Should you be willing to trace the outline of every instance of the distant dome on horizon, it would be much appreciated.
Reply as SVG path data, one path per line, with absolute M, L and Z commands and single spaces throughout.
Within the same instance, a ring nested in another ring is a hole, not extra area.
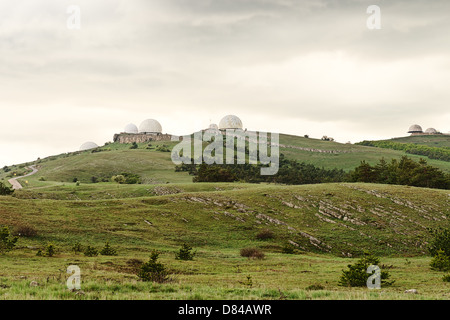
M 125 127 L 124 132 L 127 133 L 135 134 L 138 133 L 138 129 L 136 125 L 132 123 L 125 125 Z
M 79 151 L 83 151 L 93 149 L 98 147 L 98 145 L 96 143 L 92 142 L 89 141 L 84 143 L 80 146 Z
M 410 127 L 408 131 L 408 133 L 422 133 L 423 131 L 421 126 L 416 124 L 415 124 L 411 126 Z
M 435 129 L 433 128 L 429 128 L 425 130 L 425 133 L 431 134 L 435 134 L 439 132 Z
M 156 120 L 152 119 L 147 119 L 142 122 L 139 127 L 139 133 L 162 133 L 162 127 L 160 123 Z
M 228 115 L 224 117 L 223 117 L 219 123 L 219 129 L 223 130 L 228 129 L 243 129 L 243 125 L 242 122 L 237 116 L 233 115 Z

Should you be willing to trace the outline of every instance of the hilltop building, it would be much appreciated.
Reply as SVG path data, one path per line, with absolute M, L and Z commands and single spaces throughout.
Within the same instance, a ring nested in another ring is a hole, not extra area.
M 420 135 L 440 135 L 443 134 L 434 128 L 429 128 L 424 131 L 423 131 L 421 126 L 416 124 L 410 126 L 408 132 L 409 133 L 411 133 L 411 136 Z
M 137 127 L 135 124 L 131 123 L 125 126 L 123 132 L 113 135 L 113 142 L 124 143 L 144 143 L 152 141 L 172 141 L 172 134 L 163 134 L 161 125 L 156 119 L 146 119 Z M 228 129 L 234 129 L 243 130 L 243 124 L 239 117 L 232 115 L 227 115 L 222 118 L 218 125 L 216 124 L 211 124 L 207 130 L 211 130 L 223 132 Z

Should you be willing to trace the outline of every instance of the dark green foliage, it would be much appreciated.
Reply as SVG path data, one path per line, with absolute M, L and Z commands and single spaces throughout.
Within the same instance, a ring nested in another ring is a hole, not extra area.
M 429 229 L 429 231 L 433 237 L 431 241 L 430 242 L 428 249 L 431 255 L 434 256 L 438 253 L 439 250 L 443 251 L 444 254 L 448 257 L 450 257 L 450 228 L 445 228 L 439 227 L 441 228 L 433 229 Z
M 311 285 L 305 288 L 305 290 L 323 290 L 324 288 L 325 287 L 319 284 L 314 284 L 312 285 Z
M 56 252 L 56 248 L 54 244 L 50 243 L 49 242 L 45 248 L 43 255 L 49 257 L 53 257 Z
M 20 225 L 15 228 L 14 233 L 15 236 L 23 237 L 27 237 L 31 238 L 37 236 L 37 230 L 33 227 L 29 225 Z
M 3 169 L 3 170 L 5 173 L 11 171 L 11 170 L 8 166 L 4 166 Z
M 97 256 L 98 254 L 98 250 L 93 247 L 92 247 L 88 245 L 84 251 L 84 255 L 90 257 Z
M 241 164 L 237 164 L 237 159 L 235 159 L 234 164 L 215 164 L 209 165 L 205 163 L 198 165 L 195 164 L 194 159 L 191 159 L 191 164 L 184 164 L 175 167 L 175 171 L 187 171 L 191 174 L 195 175 L 193 182 L 228 182 L 239 181 L 251 183 L 258 183 L 263 182 L 289 184 L 307 184 L 329 182 L 340 182 L 348 180 L 347 175 L 343 170 L 334 169 L 330 170 L 319 168 L 311 164 L 301 163 L 297 161 L 288 159 L 282 154 L 280 154 L 279 163 L 279 169 L 277 174 L 273 175 L 261 175 L 261 169 L 264 165 Z
M 392 159 L 390 163 L 388 163 L 383 159 L 379 160 L 378 164 L 372 166 L 364 161 L 357 167 L 349 173 L 350 181 L 355 182 L 366 182 L 404 185 L 433 188 L 450 189 L 450 174 L 445 173 L 439 169 L 429 165 L 423 158 L 418 163 L 405 156 L 403 156 L 400 160 Z
M 390 149 L 403 151 L 410 154 L 421 155 L 426 156 L 431 159 L 435 159 L 445 161 L 450 161 L 450 148 L 442 147 L 432 147 L 424 145 L 420 145 L 412 143 L 403 143 L 387 141 L 366 141 L 366 140 L 355 144 L 359 145 L 370 146 Z
M 136 142 L 133 142 L 131 146 L 130 145 L 130 149 L 138 149 L 138 146 Z
M 442 279 L 444 282 L 450 282 L 450 274 L 446 274 L 448 275 L 444 275 Z
M 137 275 L 141 281 L 152 282 L 163 283 L 169 281 L 169 274 L 165 266 L 161 263 L 157 262 L 160 252 L 153 250 L 150 257 L 150 259 L 147 263 L 142 264 Z
M 438 250 L 431 260 L 430 265 L 431 269 L 437 271 L 450 271 L 450 257 L 446 255 L 444 251 L 442 250 Z
M 196 253 L 192 252 L 192 247 L 185 243 L 184 243 L 177 253 L 175 253 L 175 258 L 178 260 L 193 260 L 193 258 L 195 254 Z
M 158 145 L 155 150 L 157 151 L 164 152 L 171 152 L 170 148 L 166 145 L 165 144 L 161 145 Z
M 101 255 L 109 256 L 113 256 L 117 255 L 117 253 L 116 249 L 112 248 L 109 244 L 109 242 L 106 242 L 105 245 L 100 252 Z
M 98 178 L 94 176 L 91 177 L 91 182 L 93 183 L 97 183 L 98 182 Z
M 125 172 L 121 173 L 121 174 L 111 177 L 111 180 L 120 184 L 138 184 L 142 183 L 140 176 L 136 174 Z
M 6 226 L 0 226 L 0 253 L 4 253 L 13 250 L 14 246 L 15 246 L 18 239 L 18 237 L 12 235 L 8 227 Z
M 289 243 L 287 243 L 283 246 L 282 251 L 282 253 L 287 254 L 294 254 L 296 249 L 295 246 Z
M 83 247 L 81 243 L 80 242 L 76 242 L 72 247 L 72 251 L 75 253 L 78 253 L 83 252 Z
M 274 234 L 271 230 L 267 229 L 262 229 L 256 236 L 256 238 L 259 240 L 263 240 L 272 239 L 274 238 Z
M 258 259 L 264 259 L 265 255 L 260 249 L 254 248 L 244 248 L 240 250 L 240 255 L 243 257 Z
M 362 287 L 367 286 L 367 281 L 370 275 L 367 270 L 370 265 L 379 265 L 380 259 L 370 254 L 367 253 L 353 265 L 348 265 L 348 270 L 343 270 L 342 274 L 338 283 L 338 285 L 342 286 L 355 287 Z M 381 270 L 381 286 L 386 286 L 390 285 L 394 283 L 394 281 L 388 281 L 390 274 L 386 271 Z
M 0 182 L 0 195 L 9 195 L 13 193 L 15 191 L 12 188 L 8 187 L 2 182 Z

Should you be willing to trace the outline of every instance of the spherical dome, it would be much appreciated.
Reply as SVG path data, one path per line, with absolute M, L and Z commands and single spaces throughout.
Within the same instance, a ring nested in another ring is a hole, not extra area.
M 218 130 L 219 129 L 217 124 L 210 124 L 209 129 L 216 130 Z
M 410 127 L 408 133 L 423 132 L 421 126 L 416 124 L 411 126 Z
M 243 127 L 242 121 L 236 116 L 234 115 L 228 115 L 221 119 L 221 120 L 219 124 L 219 128 L 222 130 L 229 129 L 242 129 Z
M 437 132 L 437 130 L 433 128 L 429 128 L 425 130 L 425 133 L 432 134 L 436 134 Z
M 80 146 L 79 150 L 82 151 L 93 149 L 98 147 L 98 145 L 96 143 L 92 142 L 86 142 L 84 143 Z
M 126 124 L 124 131 L 125 133 L 129 133 L 134 134 L 138 133 L 138 129 L 136 125 L 131 123 L 127 125 Z
M 162 128 L 160 123 L 156 120 L 152 119 L 147 119 L 142 122 L 139 127 L 139 133 L 160 133 L 162 132 Z

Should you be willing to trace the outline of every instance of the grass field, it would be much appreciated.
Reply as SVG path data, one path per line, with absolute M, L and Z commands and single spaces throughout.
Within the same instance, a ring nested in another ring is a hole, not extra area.
M 30 238 L 20 238 L 14 251 L 4 254 L 0 260 L 0 299 L 310 299 L 449 299 L 449 283 L 442 281 L 443 273 L 430 270 L 426 247 L 429 236 L 426 227 L 449 226 L 448 191 L 367 184 L 332 184 L 291 186 L 242 184 L 236 183 L 221 184 L 120 185 L 105 183 L 77 186 L 73 183 L 64 186 L 30 187 L 15 192 L 15 196 L 0 196 L 0 224 L 15 228 L 25 225 L 33 226 L 39 234 Z M 366 288 L 348 288 L 337 286 L 340 275 L 347 264 L 354 263 L 364 250 L 370 250 L 382 257 L 381 261 L 396 281 L 393 286 L 374 291 Z M 161 261 L 171 270 L 173 281 L 162 284 L 140 282 L 129 263 L 133 259 L 147 260 L 152 249 L 161 250 Z M 118 250 L 118 256 L 87 257 L 70 251 L 75 241 L 100 249 L 107 241 Z M 65 286 L 67 265 L 76 264 L 81 268 L 83 295 L 69 292 Z M 193 261 L 177 261 L 174 254 L 185 241 L 198 252 Z M 241 258 L 239 250 L 248 247 L 257 247 L 265 253 L 265 260 Z M 51 241 L 59 249 L 54 257 L 38 257 L 35 252 Z M 296 254 L 284 254 L 281 249 L 290 240 L 298 245 Z M 258 240 L 255 234 L 264 229 L 271 229 L 274 239 Z M 404 294 L 404 290 L 418 289 L 419 295 Z M 307 290 L 310 285 L 321 285 L 321 290 Z M 38 286 L 30 288 L 30 281 L 36 281 Z M 247 276 L 251 277 L 252 285 L 247 284 Z

